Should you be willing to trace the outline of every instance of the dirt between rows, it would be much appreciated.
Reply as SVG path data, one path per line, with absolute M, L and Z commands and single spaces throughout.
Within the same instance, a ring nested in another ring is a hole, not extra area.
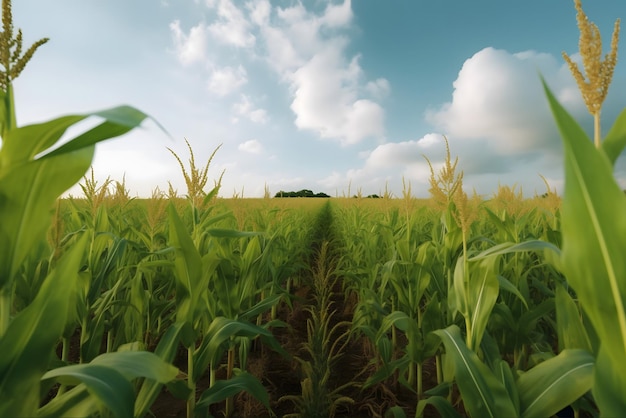
M 268 348 L 261 345 L 254 345 L 249 355 L 247 371 L 259 379 L 269 394 L 272 411 L 278 417 L 299 413 L 296 405 L 292 402 L 281 398 L 288 395 L 301 395 L 302 372 L 300 364 L 294 357 L 303 355 L 302 348 L 307 340 L 307 321 L 310 315 L 305 308 L 314 302 L 309 286 L 302 286 L 294 290 L 293 309 L 284 303 L 278 309 L 277 318 L 287 323 L 288 327 L 272 329 L 275 337 L 291 358 L 286 358 Z M 363 338 L 351 338 L 334 366 L 327 386 L 332 390 L 348 383 L 353 383 L 341 391 L 341 395 L 353 399 L 353 404 L 339 407 L 334 415 L 338 418 L 383 417 L 389 408 L 396 405 L 402 407 L 407 416 L 414 416 L 417 399 L 416 395 L 393 378 L 367 389 L 362 389 L 363 383 L 376 371 L 376 367 L 370 363 L 375 354 L 368 341 Z M 150 409 L 157 418 L 186 417 L 186 401 L 174 397 L 165 388 Z M 244 392 L 235 397 L 233 417 L 270 417 L 271 415 L 261 403 Z M 343 299 L 343 291 L 339 288 L 334 293 L 332 308 L 335 312 L 332 321 L 332 325 L 342 321 L 351 322 L 356 301 L 356 297 L 349 297 L 347 301 Z M 424 368 L 424 387 L 434 387 L 436 383 L 435 365 L 427 363 Z M 187 364 L 186 351 L 181 349 L 173 363 L 185 373 Z M 211 407 L 210 413 L 216 417 L 224 416 L 224 402 Z M 203 376 L 198 383 L 197 390 L 199 396 L 208 386 L 208 376 Z M 217 374 L 218 378 L 225 378 L 225 369 L 221 368 Z M 437 416 L 436 411 L 427 408 L 427 416 Z

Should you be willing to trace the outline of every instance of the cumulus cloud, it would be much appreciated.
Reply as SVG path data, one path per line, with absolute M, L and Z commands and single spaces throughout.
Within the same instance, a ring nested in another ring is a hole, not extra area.
M 295 115 L 294 123 L 297 128 L 314 132 L 321 138 L 336 140 L 344 145 L 355 144 L 367 138 L 383 139 L 385 132 L 385 111 L 378 101 L 389 95 L 389 82 L 384 77 L 368 80 L 359 61 L 360 55 L 348 53 L 349 40 L 347 34 L 354 18 L 351 0 L 329 3 L 320 11 L 313 11 L 301 1 L 285 7 L 273 6 L 269 0 L 251 0 L 241 4 L 228 0 L 205 0 L 206 6 L 215 11 L 214 21 L 194 27 L 187 36 L 181 29 L 177 21 L 171 25 L 174 38 L 182 62 L 187 63 L 198 61 L 204 58 L 208 34 L 223 45 L 241 48 L 254 60 L 263 59 L 287 87 L 291 98 L 290 108 Z M 249 80 L 245 69 L 231 65 L 211 70 L 208 89 L 220 97 L 227 96 Z M 235 114 L 263 124 L 267 118 L 266 110 L 253 108 L 248 98 L 234 106 Z
M 344 65 L 341 50 L 333 45 L 318 53 L 306 64 L 297 70 L 292 77 L 292 82 L 295 89 L 294 99 L 291 108 L 296 115 L 295 125 L 301 129 L 308 129 L 317 131 L 322 138 L 333 138 L 338 139 L 345 144 L 354 144 L 369 136 L 381 137 L 384 133 L 384 111 L 380 105 L 370 100 L 358 98 L 357 94 L 358 86 L 355 81 L 361 76 L 362 70 L 358 62 L 358 55 L 348 65 Z
M 328 190 L 344 190 L 349 184 L 353 184 L 352 194 L 360 187 L 364 194 L 381 193 L 388 182 L 397 190 L 403 179 L 411 182 L 415 186 L 413 191 L 423 197 L 427 191 L 427 187 L 430 170 L 425 157 L 426 155 L 436 168 L 440 167 L 445 157 L 445 143 L 441 134 L 431 133 L 419 139 L 396 142 L 391 142 L 379 145 L 372 150 L 361 154 L 364 161 L 362 167 L 350 169 L 343 173 L 335 171 L 318 182 Z
M 359 55 L 349 58 L 347 52 L 348 40 L 341 32 L 349 27 L 353 19 L 350 0 L 337 4 L 329 4 L 320 15 L 308 10 L 301 2 L 289 7 L 274 9 L 277 19 L 271 20 L 271 8 L 265 0 L 249 7 L 253 21 L 259 26 L 259 30 L 264 43 L 268 63 L 289 86 L 292 97 L 291 109 L 295 115 L 295 124 L 299 129 L 315 131 L 321 138 L 335 139 L 344 144 L 355 144 L 368 137 L 381 138 L 384 134 L 384 109 L 375 101 L 361 96 L 361 92 L 368 92 L 374 100 L 384 96 L 389 90 L 388 82 L 383 77 L 368 84 L 359 61 Z
M 466 60 L 453 84 L 454 90 L 450 101 L 426 112 L 425 117 L 439 133 L 429 134 L 419 139 L 381 144 L 363 155 L 363 165 L 341 173 L 335 172 L 323 180 L 323 185 L 344 185 L 351 181 L 368 189 L 368 193 L 376 191 L 385 180 L 400 184 L 402 177 L 412 182 L 414 194 L 427 197 L 430 169 L 424 157 L 428 157 L 436 171 L 444 164 L 446 152 L 443 134 L 448 138 L 453 159 L 458 156 L 458 169 L 464 171 L 464 185 L 468 192 L 474 189 L 479 193 L 488 194 L 496 190 L 498 184 L 524 185 L 524 194 L 542 193 L 545 187 L 539 174 L 544 175 L 559 192 L 562 185 L 562 163 L 561 142 L 545 98 L 538 73 L 542 75 L 558 99 L 579 121 L 589 120 L 584 104 L 569 70 L 551 55 L 530 51 L 515 53 L 486 47 Z
M 387 79 L 383 78 L 379 78 L 374 81 L 370 81 L 366 84 L 365 88 L 374 98 L 378 99 L 382 99 L 388 96 L 391 90 L 390 84 Z
M 182 65 L 189 65 L 197 62 L 201 62 L 206 59 L 207 39 L 207 27 L 201 23 L 191 28 L 188 35 L 181 29 L 180 20 L 175 20 L 170 25 L 170 29 L 174 41 L 176 54 Z
M 453 84 L 454 88 L 452 101 L 426 113 L 426 119 L 435 126 L 453 137 L 465 140 L 484 140 L 500 154 L 515 154 L 533 152 L 539 149 L 552 148 L 560 145 L 548 105 L 538 75 L 538 71 L 546 78 L 551 88 L 567 107 L 580 112 L 582 102 L 571 77 L 552 55 L 528 51 L 512 54 L 507 51 L 490 48 L 484 48 L 465 62 Z
M 236 90 L 243 85 L 247 83 L 247 72 L 243 66 L 239 65 L 237 68 L 229 67 L 217 68 L 213 70 L 209 79 L 208 86 L 210 91 L 219 96 L 225 96 Z
M 214 7 L 216 3 L 218 19 L 215 23 L 209 25 L 208 30 L 215 39 L 225 44 L 243 48 L 254 47 L 257 38 L 250 32 L 251 26 L 244 14 L 231 0 L 219 0 L 218 2 L 211 2 L 208 7 Z
M 254 103 L 252 101 L 248 95 L 242 94 L 241 96 L 241 100 L 233 105 L 233 110 L 236 115 L 246 118 L 253 122 L 261 124 L 265 124 L 268 119 L 267 111 L 264 109 L 255 107 Z M 239 118 L 234 118 L 232 122 L 237 122 Z
M 260 154 L 263 150 L 262 144 L 257 140 L 256 139 L 252 139 L 240 144 L 239 143 L 238 150 L 254 154 Z

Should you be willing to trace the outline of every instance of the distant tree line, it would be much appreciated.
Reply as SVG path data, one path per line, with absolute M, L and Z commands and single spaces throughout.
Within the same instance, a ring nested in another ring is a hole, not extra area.
M 310 190 L 304 189 L 296 192 L 294 191 L 287 192 L 283 191 L 279 191 L 274 197 L 276 198 L 299 197 L 306 197 L 325 198 L 329 198 L 330 196 L 324 193 L 314 193 Z

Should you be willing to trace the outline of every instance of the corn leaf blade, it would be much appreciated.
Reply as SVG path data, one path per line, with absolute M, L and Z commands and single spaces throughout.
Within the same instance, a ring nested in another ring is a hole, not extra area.
M 596 150 L 582 129 L 558 102 L 544 82 L 545 91 L 562 137 L 565 151 L 565 189 L 562 209 L 563 251 L 562 255 L 564 272 L 569 282 L 576 291 L 582 306 L 589 317 L 601 342 L 601 349 L 608 357 L 598 367 L 621 364 L 626 355 L 626 280 L 626 258 L 622 255 L 626 244 L 626 197 L 613 177 L 611 161 L 605 152 Z M 618 414 L 626 409 L 626 400 L 623 395 L 626 384 L 626 375 L 615 376 L 619 384 L 599 386 L 600 390 L 616 391 L 614 395 L 597 393 L 598 387 L 593 391 L 598 399 L 608 398 L 615 399 L 622 397 L 621 409 L 615 410 L 606 405 L 599 404 L 602 414 Z
M 572 349 L 563 351 L 557 356 L 543 362 L 534 367 L 520 376 L 517 382 L 518 391 L 520 395 L 521 415 L 524 418 L 552 416 L 565 407 L 569 405 L 592 388 L 593 380 L 593 374 L 595 361 L 592 355 L 587 351 L 578 349 Z
M 79 364 L 53 369 L 43 375 L 42 380 L 50 379 L 54 379 L 64 384 L 73 385 L 80 383 L 84 384 L 87 388 L 89 392 L 105 405 L 113 414 L 116 418 L 128 418 L 133 417 L 134 405 L 134 390 L 132 385 L 122 373 L 111 367 L 97 364 Z
M 4 335 L 0 340 L 0 412 L 0 416 L 35 416 L 39 401 L 40 378 L 47 370 L 51 353 L 51 349 L 61 336 L 68 316 L 67 289 L 75 286 L 78 270 L 86 240 L 82 238 L 59 262 L 57 266 L 46 279 L 33 302 L 13 319 Z
M 617 118 L 609 132 L 602 143 L 602 147 L 613 166 L 626 145 L 626 109 L 624 109 Z
M 446 354 L 454 366 L 455 379 L 463 399 L 465 407 L 470 416 L 477 417 L 512 417 L 517 415 L 515 408 L 503 383 L 499 381 L 487 366 L 481 362 L 476 353 L 468 349 L 463 340 L 458 326 L 452 325 L 445 329 L 434 331 L 442 340 L 446 350 Z
M 257 378 L 247 372 L 240 372 L 229 380 L 219 380 L 210 388 L 203 392 L 195 408 L 207 408 L 211 405 L 233 396 L 243 391 L 246 391 L 263 404 L 270 411 L 269 396 L 266 390 Z

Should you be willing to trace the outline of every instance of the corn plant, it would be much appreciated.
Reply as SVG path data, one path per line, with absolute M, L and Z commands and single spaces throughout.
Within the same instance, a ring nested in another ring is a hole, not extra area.
M 353 399 L 342 394 L 345 389 L 353 385 L 353 381 L 332 388 L 329 381 L 335 364 L 340 360 L 343 350 L 348 343 L 350 334 L 349 323 L 343 322 L 337 322 L 333 324 L 333 318 L 337 313 L 333 308 L 333 291 L 338 279 L 335 275 L 334 268 L 334 262 L 330 242 L 323 239 L 328 237 L 330 222 L 330 208 L 328 203 L 318 215 L 318 226 L 321 230 L 314 237 L 322 240 L 320 242 L 313 241 L 317 249 L 315 255 L 316 259 L 313 267 L 311 283 L 314 295 L 314 302 L 305 308 L 309 315 L 307 319 L 307 339 L 302 348 L 304 355 L 296 357 L 302 369 L 301 394 L 285 396 L 280 401 L 290 401 L 294 403 L 298 412 L 286 416 L 295 417 L 334 417 L 338 408 L 342 406 L 354 403 Z
M 60 416 L 67 413 L 89 415 L 107 409 L 116 416 L 134 416 L 135 396 L 132 381 L 141 376 L 164 383 L 176 377 L 177 369 L 165 363 L 152 353 L 131 351 L 113 353 L 105 357 L 98 357 L 90 364 L 52 368 L 52 353 L 71 316 L 74 289 L 78 286 L 78 275 L 83 251 L 87 243 L 85 237 L 80 238 L 74 247 L 61 256 L 47 275 L 31 303 L 19 312 L 13 311 L 13 299 L 16 279 L 31 249 L 42 241 L 51 223 L 50 211 L 58 197 L 84 175 L 91 163 L 96 142 L 126 133 L 141 123 L 148 116 L 133 108 L 125 106 L 92 113 L 71 115 L 34 125 L 17 127 L 11 82 L 21 71 L 34 52 L 45 40 L 39 41 L 21 57 L 21 30 L 14 39 L 10 1 L 4 0 L 3 5 L 3 32 L 0 40 L 3 71 L 0 98 L 0 123 L 2 138 L 0 153 L 0 209 L 2 220 L 0 231 L 4 246 L 0 256 L 0 347 L 4 355 L 0 364 L 0 416 Z M 91 116 L 105 119 L 101 124 L 55 148 L 57 142 L 69 127 Z M 73 386 L 39 409 L 41 391 L 45 393 L 54 381 Z
M 626 354 L 626 289 L 622 278 L 626 272 L 626 265 L 621 254 L 625 244 L 626 220 L 622 215 L 626 207 L 626 199 L 613 176 L 613 165 L 626 144 L 626 110 L 621 113 L 599 149 L 595 148 L 583 130 L 558 102 L 546 86 L 546 93 L 565 146 L 565 167 L 566 181 L 562 212 L 563 242 L 562 266 L 568 281 L 577 293 L 580 302 L 601 342 L 599 348 L 594 353 L 597 358 L 593 394 L 603 416 L 614 416 L 624 410 L 626 406 L 621 395 L 626 389 L 626 379 L 617 371 L 616 366 Z
M 600 134 L 599 117 L 603 100 L 606 95 L 616 61 L 619 30 L 619 19 L 615 25 L 610 52 L 604 61 L 601 60 L 601 42 L 598 28 L 588 21 L 578 0 L 576 4 L 578 25 L 581 33 L 580 49 L 589 82 L 585 81 L 575 65 L 568 60 L 587 106 L 594 117 L 594 145 L 579 125 L 559 103 L 544 82 L 544 89 L 563 142 L 565 158 L 565 187 L 562 211 L 563 245 L 562 268 L 593 328 L 599 343 L 592 348 L 596 361 L 593 394 L 602 416 L 616 416 L 626 409 L 626 403 L 622 396 L 626 388 L 626 379 L 616 366 L 621 362 L 626 354 L 626 287 L 623 279 L 626 273 L 626 263 L 622 254 L 626 229 L 626 198 L 613 176 L 613 166 L 626 145 L 626 110 L 622 111 L 602 142 Z

